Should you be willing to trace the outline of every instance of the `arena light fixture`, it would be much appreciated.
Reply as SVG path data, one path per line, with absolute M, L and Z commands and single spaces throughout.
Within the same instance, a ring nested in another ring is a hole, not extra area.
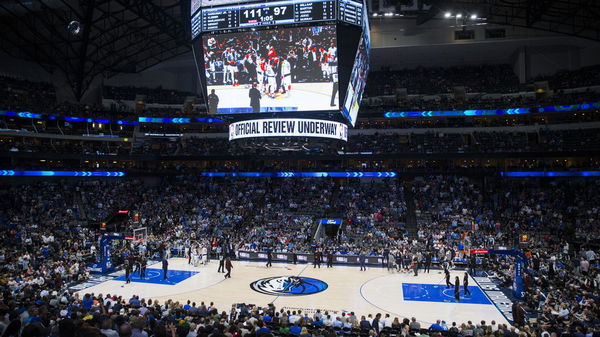
M 376 17 L 378 16 L 378 13 L 372 13 L 374 14 L 371 16 Z
M 452 13 L 450 12 L 446 12 L 444 15 L 445 18 L 450 18 L 452 15 Z
M 470 19 L 472 20 L 476 20 L 478 16 L 476 15 L 478 14 L 471 14 Z
M 458 19 L 462 18 L 462 14 L 460 13 L 459 12 L 456 16 L 457 20 Z
M 393 16 L 393 13 L 389 12 L 388 12 L 384 14 L 387 18 L 388 17 Z

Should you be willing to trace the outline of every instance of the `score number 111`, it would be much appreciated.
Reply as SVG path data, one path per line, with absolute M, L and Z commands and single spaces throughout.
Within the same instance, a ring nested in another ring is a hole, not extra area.
M 246 10 L 242 11 L 246 19 L 251 18 L 262 18 L 262 15 L 265 14 L 262 8 L 257 8 L 259 9 Z M 273 13 L 275 16 L 284 15 L 286 11 L 287 7 L 285 6 L 281 6 L 279 7 L 274 7 L 273 9 Z

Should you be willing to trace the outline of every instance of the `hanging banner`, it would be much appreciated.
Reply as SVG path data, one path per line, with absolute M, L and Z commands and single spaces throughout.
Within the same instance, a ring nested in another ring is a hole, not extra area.
M 347 125 L 339 122 L 323 120 L 287 118 L 283 119 L 259 119 L 236 122 L 229 125 L 229 141 L 233 140 L 246 138 L 269 137 L 314 137 L 335 139 L 347 141 L 348 131 Z

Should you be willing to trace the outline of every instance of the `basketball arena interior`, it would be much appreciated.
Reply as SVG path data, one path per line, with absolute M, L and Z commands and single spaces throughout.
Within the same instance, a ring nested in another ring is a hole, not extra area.
M 600 337 L 600 1 L 590 0 L 0 0 L 0 337 Z

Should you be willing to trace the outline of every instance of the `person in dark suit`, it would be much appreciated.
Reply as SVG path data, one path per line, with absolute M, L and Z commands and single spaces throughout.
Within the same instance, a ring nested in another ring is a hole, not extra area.
M 382 257 L 382 267 L 384 267 L 385 269 L 386 265 L 389 271 L 389 264 L 390 252 L 388 248 L 386 248 L 383 250 Z
M 260 112 L 260 106 L 261 94 L 259 90 L 257 88 L 257 83 L 253 81 L 252 87 L 249 91 L 250 105 L 252 108 L 253 112 L 257 113 Z
M 457 302 L 460 302 L 460 280 L 458 276 L 456 276 L 455 279 L 455 285 L 454 292 L 455 298 Z
M 273 254 L 271 249 L 267 249 L 267 262 L 266 267 L 271 267 L 272 265 Z
M 147 264 L 147 260 L 145 256 L 142 256 L 140 260 L 140 279 L 145 279 Z
M 425 261 L 425 269 L 424 271 L 428 273 L 430 272 L 430 268 L 432 263 L 432 256 L 431 252 L 427 252 L 426 254 Z
M 471 255 L 470 259 L 469 260 L 469 272 L 474 276 L 476 276 L 476 268 L 477 266 L 476 259 L 475 255 Z
M 471 293 L 469 289 L 468 290 L 469 281 L 468 277 L 469 277 L 467 272 L 465 272 L 464 275 L 463 282 L 464 292 L 464 296 L 471 296 Z
M 223 277 L 227 278 L 231 278 L 231 271 L 233 267 L 231 260 L 228 256 L 225 261 L 225 268 L 227 271 L 226 275 Z
M 209 111 L 209 113 L 213 114 L 217 113 L 217 109 L 219 101 L 219 97 L 215 94 L 215 89 L 212 89 L 211 92 L 208 97 Z
M 132 268 L 128 260 L 125 260 L 125 268 L 126 284 L 130 283 L 131 282 L 130 277 L 132 269 Z
M 367 331 L 371 330 L 372 327 L 370 322 L 367 320 L 365 316 L 362 316 L 361 318 L 360 325 L 360 329 L 363 330 Z
M 327 268 L 332 268 L 333 266 L 333 254 L 331 250 L 329 250 L 327 254 Z
M 339 87 L 338 78 L 338 74 L 336 73 L 332 75 L 334 80 L 333 84 L 332 89 L 330 104 L 332 107 L 336 105 L 336 103 L 335 99 L 338 92 Z
M 420 260 L 419 262 L 418 257 L 416 254 L 413 258 L 412 267 L 414 272 L 414 276 L 418 276 L 418 272 Z
M 295 266 L 297 263 L 297 253 L 295 249 L 292 252 L 292 261 Z
M 450 273 L 446 266 L 445 268 L 444 266 L 444 270 L 446 282 L 446 287 L 447 289 L 452 287 L 453 286 L 451 282 L 450 281 Z
M 372 328 L 379 334 L 380 329 L 379 324 L 381 317 L 381 315 L 382 314 L 378 313 L 373 320 L 371 326 L 372 324 Z
M 526 312 L 521 305 L 522 304 L 518 301 L 514 301 L 512 305 L 512 309 L 514 325 L 521 327 L 525 325 Z
M 168 279 L 167 275 L 168 269 L 168 260 L 167 262 L 166 258 L 163 258 L 162 262 L 163 276 L 163 280 L 167 280 Z

